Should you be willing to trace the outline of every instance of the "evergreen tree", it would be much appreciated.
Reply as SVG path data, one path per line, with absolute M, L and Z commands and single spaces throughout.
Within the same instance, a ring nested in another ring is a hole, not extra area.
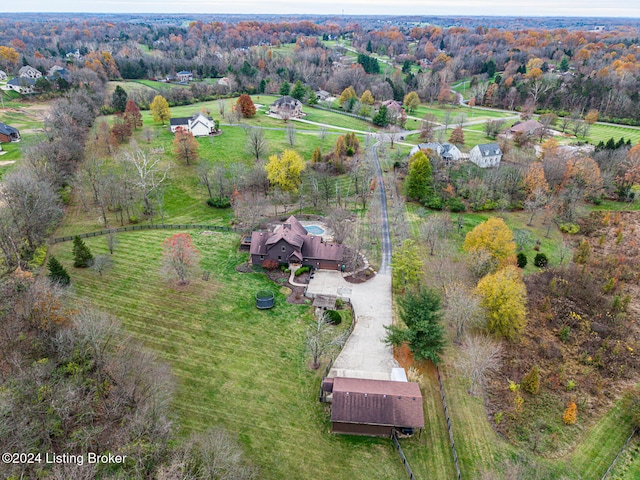
M 266 89 L 266 81 L 264 78 L 260 80 L 259 86 L 259 93 L 264 93 Z
M 444 328 L 441 322 L 441 299 L 435 291 L 427 289 L 423 289 L 416 293 L 410 293 L 399 299 L 400 317 L 407 326 L 406 330 L 396 326 L 385 327 L 387 331 L 386 343 L 393 345 L 400 345 L 406 342 L 417 360 L 430 360 L 435 364 L 439 363 L 441 354 L 445 345 Z
M 371 53 L 373 52 L 372 43 L 370 39 L 367 44 L 366 50 Z
M 283 81 L 281 85 L 279 90 L 279 94 L 283 96 L 289 95 L 290 93 L 291 88 L 290 84 L 286 81 Z
M 315 92 L 311 89 L 308 90 L 307 103 L 309 105 L 317 105 L 318 103 L 318 98 Z
M 59 284 L 64 286 L 69 285 L 70 281 L 70 277 L 68 273 L 61 263 L 54 257 L 52 256 L 48 263 L 49 274 L 48 276 L 51 281 Z
M 74 267 L 82 268 L 86 268 L 92 265 L 93 260 L 93 256 L 88 248 L 84 242 L 79 236 L 75 236 L 73 240 L 73 245 Z
M 300 80 L 297 80 L 292 90 L 290 95 L 294 98 L 300 101 L 302 101 L 304 97 L 306 92 L 305 88 Z
M 407 194 L 407 198 L 421 201 L 427 198 L 432 192 L 432 167 L 429 159 L 424 152 L 419 150 L 410 160 L 407 177 L 405 181 Z
M 127 104 L 128 96 L 127 92 L 119 85 L 118 85 L 112 95 L 112 106 L 116 112 L 124 112 Z
M 388 126 L 389 122 L 387 106 L 382 105 L 372 120 L 372 123 L 377 126 L 384 127 Z

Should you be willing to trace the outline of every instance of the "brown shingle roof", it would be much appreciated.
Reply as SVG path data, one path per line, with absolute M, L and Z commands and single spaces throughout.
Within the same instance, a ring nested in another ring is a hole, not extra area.
M 524 133 L 534 132 L 539 129 L 544 127 L 541 123 L 535 120 L 529 120 L 517 123 L 511 127 L 510 131 L 513 133 L 523 132 Z
M 424 419 L 422 397 L 418 384 L 414 382 L 402 382 L 335 377 L 333 385 L 333 400 L 331 412 L 331 422 L 338 422 L 401 427 L 424 428 Z

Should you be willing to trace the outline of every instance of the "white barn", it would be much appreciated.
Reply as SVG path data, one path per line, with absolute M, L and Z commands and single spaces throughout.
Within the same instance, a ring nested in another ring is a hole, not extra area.
M 469 160 L 473 163 L 482 168 L 499 166 L 502 155 L 502 151 L 497 143 L 493 143 L 489 144 L 480 144 L 473 147 L 470 152 L 469 156 Z
M 212 118 L 206 116 L 201 113 L 198 113 L 191 117 L 174 118 L 170 119 L 170 128 L 172 133 L 175 133 L 179 128 L 190 132 L 195 136 L 208 136 L 215 132 L 215 123 Z

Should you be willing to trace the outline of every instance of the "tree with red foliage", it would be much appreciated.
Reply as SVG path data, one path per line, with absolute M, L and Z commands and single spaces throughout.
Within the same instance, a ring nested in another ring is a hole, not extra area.
M 117 114 L 114 118 L 113 124 L 111 130 L 111 134 L 114 139 L 119 143 L 124 143 L 132 134 L 132 127 L 130 123 L 126 121 L 125 117 L 121 114 Z
M 249 118 L 255 116 L 256 112 L 256 108 L 250 96 L 246 94 L 242 94 L 238 99 L 236 103 L 237 108 L 244 118 Z
M 129 99 L 126 104 L 124 115 L 125 120 L 129 123 L 132 129 L 136 129 L 143 126 L 142 116 L 138 107 L 133 100 Z
M 175 153 L 178 159 L 185 162 L 187 166 L 190 165 L 192 160 L 197 160 L 199 152 L 199 145 L 193 134 L 189 131 L 177 128 L 173 144 Z
M 194 273 L 198 266 L 199 258 L 199 254 L 198 250 L 194 245 L 191 236 L 187 233 L 178 233 L 166 239 L 163 243 L 163 263 L 165 270 L 169 275 L 177 277 L 179 285 L 185 285 L 189 283 L 189 277 Z

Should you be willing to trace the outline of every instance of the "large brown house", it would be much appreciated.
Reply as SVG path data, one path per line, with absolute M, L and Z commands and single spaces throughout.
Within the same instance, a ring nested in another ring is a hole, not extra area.
M 323 385 L 323 390 L 332 390 L 331 420 L 333 433 L 374 436 L 382 436 L 391 437 L 395 429 L 405 433 L 413 433 L 414 429 L 424 428 L 423 402 L 419 386 L 416 382 L 407 382 L 336 377 L 324 379 L 332 385 Z
M 320 269 L 340 269 L 343 263 L 344 245 L 324 242 L 322 237 L 309 234 L 304 227 L 294 216 L 290 216 L 286 221 L 273 232 L 264 232 L 256 231 L 252 233 L 250 249 L 251 260 L 252 264 L 261 265 L 266 260 L 276 260 L 279 264 L 298 263 Z

